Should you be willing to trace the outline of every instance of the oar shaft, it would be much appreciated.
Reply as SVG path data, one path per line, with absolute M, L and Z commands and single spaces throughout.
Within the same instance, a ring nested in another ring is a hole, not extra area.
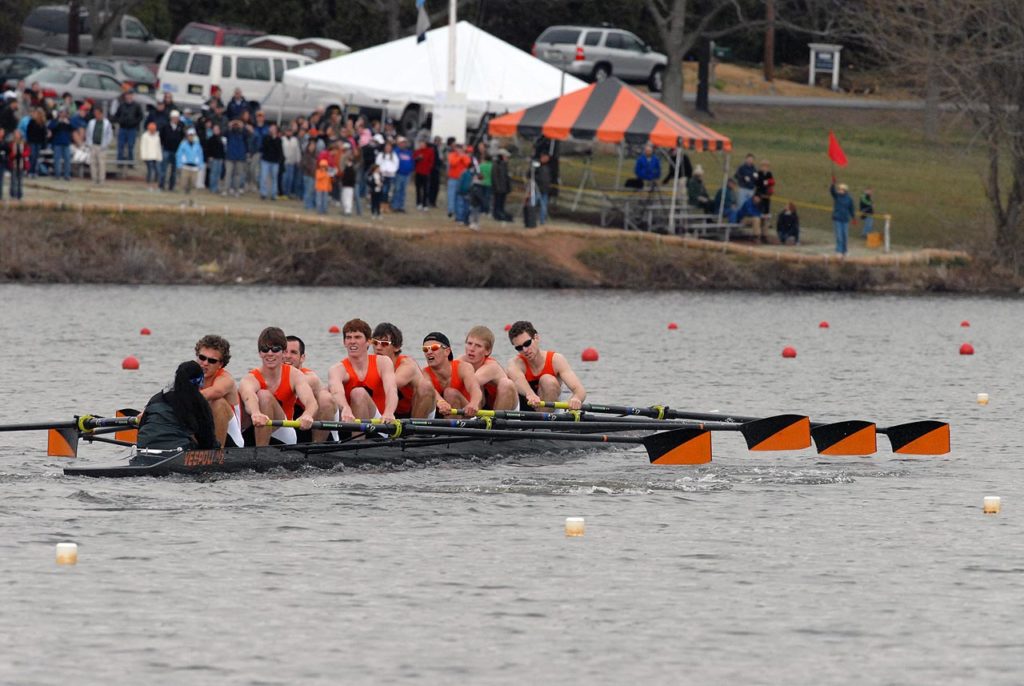
M 77 428 L 83 431 L 89 431 L 95 428 L 114 426 L 124 426 L 137 424 L 139 420 L 135 417 L 94 417 L 90 415 L 84 415 L 76 419 L 56 421 L 0 425 L 0 432 L 24 431 Z
M 0 426 L 0 432 L 28 431 L 73 428 L 77 428 L 77 421 L 66 421 L 42 422 L 4 425 Z

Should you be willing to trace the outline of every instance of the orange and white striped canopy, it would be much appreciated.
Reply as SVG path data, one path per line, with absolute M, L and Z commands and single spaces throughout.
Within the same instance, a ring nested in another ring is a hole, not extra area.
M 542 136 L 559 141 L 569 138 L 615 143 L 643 144 L 649 142 L 657 146 L 702 151 L 731 151 L 731 139 L 681 115 L 658 100 L 627 85 L 616 78 L 610 78 L 558 98 L 493 119 L 489 124 L 489 134 L 496 136 L 519 135 L 528 138 Z

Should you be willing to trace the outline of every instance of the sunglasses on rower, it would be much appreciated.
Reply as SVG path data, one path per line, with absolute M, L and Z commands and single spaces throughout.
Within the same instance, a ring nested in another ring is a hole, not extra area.
M 272 353 L 280 353 L 285 349 L 281 346 L 277 345 L 273 345 L 271 346 L 259 346 L 258 350 L 261 354 Z
M 222 361 L 218 358 L 208 357 L 197 353 L 196 357 L 199 361 L 204 362 L 211 364 L 218 364 Z
M 425 353 L 431 352 L 435 352 L 445 347 L 439 343 L 430 343 L 432 344 L 422 346 L 422 351 Z
M 523 342 L 522 344 L 513 346 L 517 352 L 521 352 L 530 347 L 533 343 L 535 339 L 531 338 Z
M 374 338 L 370 341 L 372 345 L 379 347 L 389 346 L 393 343 L 388 339 L 378 339 Z

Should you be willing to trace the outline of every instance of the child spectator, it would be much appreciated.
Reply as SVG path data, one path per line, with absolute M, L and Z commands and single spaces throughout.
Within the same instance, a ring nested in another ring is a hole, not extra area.
M 332 186 L 332 175 L 330 172 L 329 162 L 325 159 L 321 159 L 318 163 L 315 179 L 316 205 L 317 213 L 322 215 L 326 214 L 329 196 Z
M 152 192 L 156 191 L 159 178 L 158 165 L 162 158 L 162 149 L 156 121 L 152 121 L 147 124 L 146 129 L 141 138 L 140 147 L 140 159 L 146 164 L 146 181 L 148 190 Z
M 371 206 L 371 216 L 374 218 L 379 218 L 381 214 L 381 203 L 383 195 L 384 184 L 384 180 L 378 164 L 373 164 L 368 175 L 368 187 L 370 192 Z
M 800 230 L 799 221 L 799 217 L 794 203 L 789 202 L 783 212 L 778 216 L 777 225 L 777 232 L 780 243 L 784 245 L 789 244 L 791 240 L 793 245 L 799 245 L 799 234 Z
M 863 222 L 862 237 L 866 238 L 868 234 L 874 232 L 873 223 L 874 210 L 873 199 L 873 190 L 870 188 L 866 188 L 859 202 L 859 207 L 860 217 Z
M 355 163 L 351 152 L 346 152 L 343 157 L 341 176 L 341 195 L 342 211 L 344 215 L 348 216 L 352 214 L 355 195 L 355 188 L 357 180 L 357 173 Z

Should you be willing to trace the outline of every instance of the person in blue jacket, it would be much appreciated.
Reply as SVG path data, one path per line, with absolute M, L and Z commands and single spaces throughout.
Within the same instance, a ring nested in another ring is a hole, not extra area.
M 832 217 L 836 240 L 836 252 L 840 255 L 845 257 L 847 250 L 848 227 L 855 215 L 854 203 L 849 194 L 847 185 L 841 183 L 836 185 L 834 176 L 830 190 L 833 200 L 833 208 Z
M 186 138 L 180 143 L 176 153 L 176 166 L 180 171 L 186 196 L 189 196 L 188 205 L 194 204 L 194 200 L 190 197 L 192 190 L 198 188 L 198 184 L 205 162 L 203 148 L 199 140 L 195 128 L 188 128 L 186 134 Z
M 635 177 L 641 181 L 643 186 L 648 187 L 656 183 L 660 179 L 661 173 L 660 161 L 654 153 L 654 147 L 650 144 L 645 145 L 643 154 L 638 157 L 635 164 Z

